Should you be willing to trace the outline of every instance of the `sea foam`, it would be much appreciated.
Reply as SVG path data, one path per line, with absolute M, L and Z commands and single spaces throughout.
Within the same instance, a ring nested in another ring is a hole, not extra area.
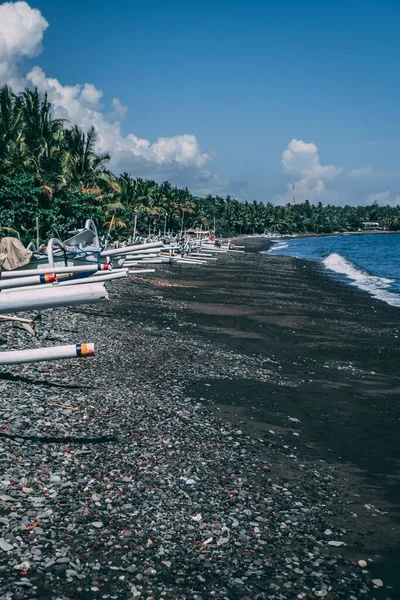
M 359 268 L 350 261 L 338 254 L 334 253 L 324 259 L 323 263 L 327 268 L 336 273 L 347 276 L 352 281 L 351 284 L 357 286 L 358 288 L 367 292 L 376 298 L 383 301 L 392 306 L 400 306 L 400 295 L 389 291 L 390 287 L 394 280 L 382 277 L 373 276 Z
M 270 248 L 266 253 L 270 253 L 276 251 L 282 250 L 288 248 L 288 244 L 285 242 L 274 242 L 275 245 Z

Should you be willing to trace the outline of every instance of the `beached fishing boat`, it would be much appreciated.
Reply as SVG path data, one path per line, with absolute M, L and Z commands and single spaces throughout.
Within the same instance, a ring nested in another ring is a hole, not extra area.
M 28 268 L 37 269 L 47 266 L 51 267 L 58 266 L 81 266 L 90 263 L 100 263 L 101 259 L 100 254 L 102 249 L 96 226 L 92 219 L 88 219 L 85 223 L 84 228 L 75 231 L 71 237 L 64 241 L 57 238 L 50 239 L 45 250 L 38 249 L 33 241 L 27 248 L 33 252 Z
M 154 237 L 152 239 L 138 238 L 131 239 L 127 242 L 115 242 L 109 246 L 109 233 L 102 245 L 94 220 L 88 219 L 83 228 L 72 232 L 70 237 L 63 241 L 57 238 L 50 239 L 47 246 L 38 249 L 33 241 L 26 249 L 17 238 L 7 238 L 6 252 L 12 250 L 14 260 L 3 266 L 1 273 L 4 281 L 0 283 L 0 289 L 18 291 L 41 289 L 71 285 L 75 286 L 92 281 L 95 277 L 98 282 L 106 282 L 133 274 L 139 270 L 149 272 L 149 268 L 158 265 L 192 265 L 203 266 L 217 259 L 219 254 L 242 251 L 239 247 L 235 246 L 230 242 L 223 244 L 213 238 L 205 239 L 194 238 L 181 233 L 167 240 Z

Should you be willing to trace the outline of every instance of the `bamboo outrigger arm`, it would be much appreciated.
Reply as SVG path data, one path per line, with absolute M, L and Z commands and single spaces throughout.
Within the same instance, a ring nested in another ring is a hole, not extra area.
M 0 365 L 20 364 L 53 360 L 90 356 L 94 355 L 94 343 L 81 343 L 83 344 L 78 344 L 59 346 L 47 347 L 35 349 L 24 350 L 4 352 L 0 352 Z
M 56 282 L 57 278 L 55 274 L 49 273 L 51 274 L 37 275 L 33 275 L 29 277 L 17 278 L 11 279 L 7 279 L 3 281 L 0 281 L 0 290 L 14 288 L 29 286 L 39 286 L 43 284 L 52 283 Z
M 49 241 L 47 249 L 48 261 L 49 266 L 53 268 L 55 264 L 54 259 L 54 248 L 56 247 L 60 248 L 63 252 L 67 252 L 68 251 L 68 247 L 64 245 L 62 241 L 57 238 L 51 238 Z
M 60 287 L 66 287 L 80 285 L 86 285 L 90 282 L 96 283 L 127 277 L 128 269 L 119 269 L 107 274 L 103 274 L 101 271 L 90 274 L 94 277 L 76 278 L 74 276 L 57 280 L 54 284 L 50 283 L 42 285 L 17 287 L 12 290 L 15 292 L 20 292 L 25 293 L 28 291 L 59 288 Z
M 98 234 L 97 228 L 93 220 L 88 218 L 85 222 L 85 229 L 90 229 L 95 234 L 94 236 L 93 245 L 99 247 L 101 246 L 100 241 Z
M 10 271 L 0 271 L 0 280 L 32 276 L 32 272 L 36 275 L 55 274 L 71 274 L 101 271 L 112 271 L 112 266 L 106 263 L 93 263 L 92 265 L 88 264 L 87 266 L 60 266 L 39 268 L 34 270 L 28 269 L 23 270 L 21 269 Z
M 28 244 L 27 249 L 28 250 L 29 250 L 33 252 L 33 253 L 37 252 L 38 249 L 35 242 L 33 241 L 32 241 Z
M 140 244 L 136 244 L 132 246 L 128 246 L 121 248 L 117 248 L 108 250 L 104 250 L 100 253 L 102 257 L 115 256 L 120 256 L 134 252 L 143 252 L 143 250 L 150 248 L 157 248 L 163 246 L 163 242 L 149 242 L 151 243 Z
M 108 298 L 108 294 L 103 283 L 91 283 L 78 286 L 53 287 L 44 289 L 36 289 L 27 290 L 22 293 L 19 291 L 3 291 L 0 295 L 0 314 L 49 308 L 99 302 Z

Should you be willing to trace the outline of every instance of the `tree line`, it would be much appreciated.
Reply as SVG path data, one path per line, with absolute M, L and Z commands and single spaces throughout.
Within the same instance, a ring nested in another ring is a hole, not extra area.
M 128 173 L 114 174 L 108 167 L 112 156 L 96 152 L 97 133 L 93 127 L 87 131 L 52 116 L 51 105 L 46 95 L 41 96 L 36 89 L 16 94 L 7 86 L 0 87 L 0 234 L 5 235 L 10 231 L 18 232 L 25 242 L 34 237 L 35 219 L 39 219 L 41 240 L 46 240 L 52 236 L 65 238 L 72 229 L 82 226 L 86 218 L 93 218 L 102 232 L 106 231 L 112 221 L 115 233 L 120 237 L 131 235 L 135 229 L 143 234 L 185 230 L 192 227 L 215 231 L 218 237 L 270 232 L 286 234 L 299 233 L 328 233 L 359 230 L 365 221 L 379 222 L 381 226 L 393 231 L 400 231 L 400 207 L 379 206 L 375 203 L 370 206 L 339 206 L 315 204 L 308 202 L 278 206 L 268 202 L 241 202 L 229 196 L 195 196 L 186 188 L 182 189 L 165 182 L 161 183 L 132 176 Z

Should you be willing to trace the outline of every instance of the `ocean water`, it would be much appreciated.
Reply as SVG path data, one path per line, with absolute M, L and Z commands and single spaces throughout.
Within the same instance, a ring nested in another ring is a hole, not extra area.
M 337 278 L 347 283 L 355 286 L 367 292 L 376 298 L 391 305 L 400 307 L 400 234 L 380 234 L 376 235 L 358 235 L 281 239 L 274 241 L 271 248 L 265 254 L 285 255 L 322 262 L 328 273 Z

